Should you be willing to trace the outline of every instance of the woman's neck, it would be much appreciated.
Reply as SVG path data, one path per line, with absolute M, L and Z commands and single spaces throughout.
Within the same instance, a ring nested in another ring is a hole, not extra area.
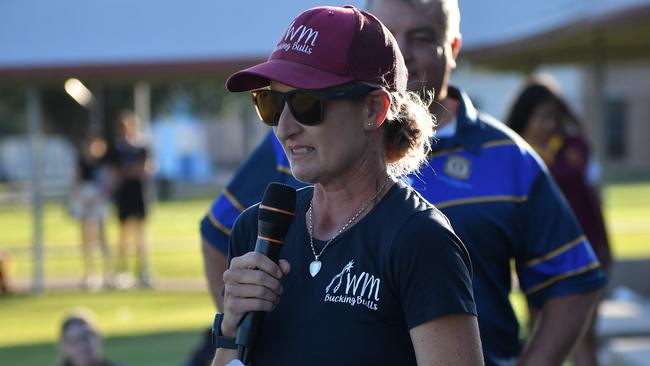
M 366 215 L 389 189 L 392 181 L 385 169 L 372 172 L 360 173 L 353 179 L 346 179 L 343 183 L 315 184 L 311 208 L 311 213 L 314 237 L 323 240 L 328 240 L 337 235 L 339 231 L 349 223 L 348 227 L 359 221 L 362 217 Z M 354 218 L 353 223 L 348 222 Z

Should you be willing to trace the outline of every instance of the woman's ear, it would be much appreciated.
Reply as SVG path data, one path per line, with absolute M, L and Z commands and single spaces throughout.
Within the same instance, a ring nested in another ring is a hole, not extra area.
M 364 109 L 364 113 L 366 118 L 366 123 L 365 127 L 368 129 L 375 129 L 380 127 L 383 123 L 390 107 L 390 97 L 388 92 L 383 89 L 378 89 L 373 91 L 369 95 L 370 97 L 368 103 Z

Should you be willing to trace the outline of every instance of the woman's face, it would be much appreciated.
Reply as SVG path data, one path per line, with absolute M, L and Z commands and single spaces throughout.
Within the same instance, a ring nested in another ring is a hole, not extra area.
M 338 181 L 345 181 L 346 177 L 352 176 L 361 167 L 365 157 L 369 152 L 369 142 L 364 127 L 366 121 L 364 108 L 366 97 L 358 100 L 346 100 L 342 99 L 325 101 L 323 122 L 315 126 L 306 126 L 297 122 L 289 108 L 285 105 L 277 125 L 273 130 L 281 143 L 290 163 L 293 175 L 299 180 L 305 182 L 326 184 Z M 294 89 L 286 85 L 272 81 L 271 89 L 285 92 Z
M 551 136 L 557 132 L 559 124 L 560 112 L 555 104 L 551 101 L 547 101 L 539 104 L 534 108 L 529 120 L 523 132 L 523 137 L 532 144 L 543 144 L 547 143 Z
M 102 349 L 101 340 L 98 334 L 86 324 L 77 322 L 69 325 L 65 332 L 61 341 L 61 347 L 64 358 L 70 361 L 74 366 L 86 366 L 91 365 L 102 358 Z

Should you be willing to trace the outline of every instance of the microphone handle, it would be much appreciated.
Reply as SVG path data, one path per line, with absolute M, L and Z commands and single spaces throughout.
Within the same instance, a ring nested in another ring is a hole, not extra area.
M 236 343 L 238 347 L 238 359 L 244 364 L 248 364 L 251 358 L 252 350 L 259 335 L 266 312 L 260 311 L 246 313 L 242 319 L 238 327 L 236 337 Z M 263 239 L 258 238 L 256 242 L 255 251 L 263 254 L 267 256 L 277 264 L 279 257 L 281 249 L 281 244 L 274 243 Z
M 265 316 L 265 312 L 258 311 L 256 312 L 250 312 L 245 314 L 237 330 L 236 343 L 238 347 L 238 359 L 243 362 L 241 363 L 248 364 L 252 354 L 252 349 L 258 336 Z

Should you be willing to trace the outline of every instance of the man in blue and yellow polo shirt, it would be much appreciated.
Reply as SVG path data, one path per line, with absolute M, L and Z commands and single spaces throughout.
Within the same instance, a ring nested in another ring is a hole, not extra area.
M 538 156 L 521 138 L 501 123 L 475 109 L 465 93 L 447 85 L 461 45 L 459 29 L 460 17 L 456 0 L 417 1 L 376 0 L 369 2 L 369 11 L 379 17 L 395 36 L 404 56 L 410 75 L 409 86 L 412 90 L 435 89 L 435 101 L 431 108 L 439 122 L 438 136 L 428 166 L 409 179 L 412 186 L 446 215 L 470 252 L 474 273 L 473 283 L 482 343 L 487 365 L 553 365 L 562 364 L 581 335 L 586 320 L 592 311 L 597 292 L 605 285 L 605 277 L 591 248 L 565 201 Z M 254 153 L 240 169 L 233 180 L 215 202 L 201 224 L 207 275 L 215 301 L 219 304 L 229 231 L 238 214 L 247 207 L 259 201 L 268 183 L 276 181 L 299 187 L 304 186 L 291 176 L 288 161 L 271 131 Z M 520 287 L 532 307 L 539 310 L 538 320 L 524 347 L 520 344 L 518 323 L 509 300 L 509 294 L 512 288 L 511 261 L 515 263 Z

